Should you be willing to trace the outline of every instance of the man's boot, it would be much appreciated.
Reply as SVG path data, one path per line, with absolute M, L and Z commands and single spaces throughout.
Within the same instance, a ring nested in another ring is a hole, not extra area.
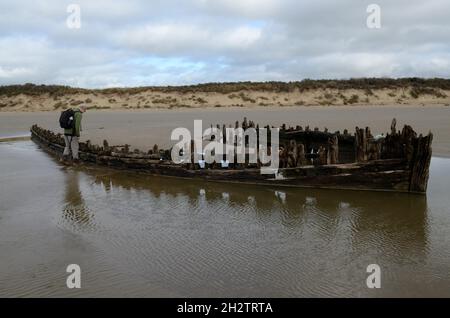
M 69 160 L 69 156 L 67 155 L 62 155 L 61 159 L 60 157 L 60 162 L 65 163 L 67 163 Z

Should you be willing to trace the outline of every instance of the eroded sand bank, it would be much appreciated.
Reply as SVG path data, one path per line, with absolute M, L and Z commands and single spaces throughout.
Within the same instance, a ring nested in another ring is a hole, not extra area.
M 80 90 L 75 89 L 59 94 L 54 94 L 43 92 L 32 94 L 28 90 L 15 94 L 0 94 L 0 111 L 16 111 L 25 112 L 62 110 L 84 104 L 90 109 L 113 110 L 152 109 L 195 109 L 241 107 L 257 108 L 295 106 L 327 106 L 364 105 L 414 105 L 418 106 L 441 105 L 450 105 L 450 90 L 439 88 L 403 86 L 405 87 L 356 88 L 337 89 L 328 87 L 307 89 L 273 90 L 239 89 L 228 91 L 210 91 L 200 90 L 187 91 L 182 88 L 176 89 L 138 89 Z

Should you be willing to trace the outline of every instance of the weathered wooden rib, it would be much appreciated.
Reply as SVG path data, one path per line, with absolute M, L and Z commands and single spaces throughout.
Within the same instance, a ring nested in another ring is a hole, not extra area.
M 280 168 L 277 175 L 265 175 L 260 173 L 259 164 L 237 164 L 223 169 L 214 164 L 202 169 L 196 164 L 175 164 L 170 159 L 170 150 L 161 150 L 157 145 L 147 152 L 136 150 L 131 152 L 128 145 L 110 147 L 107 141 L 103 141 L 103 147 L 92 144 L 88 141 L 80 144 L 80 160 L 88 163 L 120 169 L 132 170 L 150 174 L 249 184 L 261 184 L 282 186 L 391 191 L 418 193 L 426 193 L 431 155 L 432 134 L 418 136 L 410 126 L 405 125 L 402 131 L 396 131 L 394 118 L 391 128 L 391 133 L 374 139 L 369 128 L 362 129 L 357 127 L 354 135 L 349 134 L 346 129 L 344 133 L 312 130 L 298 126 L 294 128 L 283 125 L 280 132 Z M 53 155 L 61 156 L 64 149 L 63 136 L 33 125 L 31 129 L 31 138 L 45 150 Z M 242 128 L 259 127 L 245 118 L 242 124 Z

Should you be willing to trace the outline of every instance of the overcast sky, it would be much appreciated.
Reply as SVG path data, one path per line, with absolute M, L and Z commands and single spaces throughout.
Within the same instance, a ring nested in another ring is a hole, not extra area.
M 206 82 L 240 81 L 299 80 L 306 78 L 395 77 L 450 77 L 450 0 L 198 0 L 123 0 L 117 1 L 95 0 L 38 0 L 34 1 L 12 0 L 0 0 L 0 85 L 31 82 L 39 84 L 61 84 L 82 87 L 97 87 L 188 84 Z M 367 28 L 367 6 L 374 3 L 381 7 L 381 29 Z M 67 6 L 72 3 L 79 4 L 81 11 L 81 28 L 67 27 Z

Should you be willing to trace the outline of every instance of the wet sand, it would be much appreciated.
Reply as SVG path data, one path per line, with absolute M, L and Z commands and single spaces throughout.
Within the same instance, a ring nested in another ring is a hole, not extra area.
M 450 156 L 450 108 L 446 107 L 297 107 L 293 108 L 172 111 L 88 112 L 84 120 L 84 138 L 100 143 L 105 137 L 113 144 L 130 143 L 145 150 L 155 143 L 170 145 L 170 130 L 180 126 L 191 128 L 194 119 L 203 119 L 206 123 L 231 123 L 245 116 L 260 123 L 325 126 L 333 130 L 369 125 L 374 133 L 388 131 L 392 117 L 396 117 L 399 125 L 407 123 L 425 134 L 431 129 L 435 135 L 429 187 L 426 195 L 304 189 L 281 189 L 257 186 L 243 186 L 143 176 L 93 167 L 65 167 L 43 152 L 31 141 L 0 141 L 0 297 L 103 297 L 112 296 L 133 297 L 377 297 L 450 297 L 450 235 L 450 199 L 448 195 L 450 168 L 450 160 L 435 156 Z M 0 138 L 26 135 L 32 122 L 58 131 L 58 113 L 0 113 Z M 382 289 L 371 290 L 366 287 L 366 266 L 374 262 L 382 267 Z M 66 266 L 73 263 L 82 267 L 82 288 L 77 290 L 66 289 Z
M 65 167 L 44 153 L 31 141 L 0 143 L 0 256 L 0 297 L 98 297 L 113 296 L 132 297 L 351 297 L 450 297 L 450 235 L 450 199 L 448 195 L 450 168 L 450 159 L 432 158 L 431 177 L 427 195 L 304 189 L 281 189 L 257 186 L 236 187 L 232 185 L 143 176 L 130 173 L 90 167 Z M 66 266 L 73 263 L 80 264 L 82 271 L 82 288 L 75 290 L 66 289 Z M 382 268 L 382 288 L 373 290 L 366 287 L 366 266 L 375 263 Z
M 132 147 L 148 150 L 156 143 L 163 147 L 169 147 L 174 143 L 170 141 L 171 130 L 177 127 L 185 127 L 193 131 L 193 123 L 195 119 L 203 119 L 204 130 L 211 124 L 234 124 L 236 120 L 242 121 L 244 116 L 263 125 L 268 124 L 275 125 L 288 124 L 323 128 L 326 127 L 331 131 L 347 129 L 353 133 L 355 126 L 363 127 L 369 126 L 373 133 L 380 133 L 389 131 L 392 118 L 396 117 L 399 129 L 404 124 L 411 124 L 417 132 L 427 134 L 430 130 L 434 133 L 433 150 L 434 156 L 450 157 L 450 107 L 442 106 L 403 106 L 334 106 L 255 108 L 202 109 L 184 110 L 111 111 L 91 111 L 86 113 L 83 120 L 83 133 L 82 140 L 89 140 L 100 145 L 105 138 L 113 145 L 122 145 L 128 142 Z M 39 113 L 0 113 L 0 138 L 28 134 L 29 127 L 34 123 L 55 131 L 61 131 L 58 124 L 59 112 L 43 112 Z

